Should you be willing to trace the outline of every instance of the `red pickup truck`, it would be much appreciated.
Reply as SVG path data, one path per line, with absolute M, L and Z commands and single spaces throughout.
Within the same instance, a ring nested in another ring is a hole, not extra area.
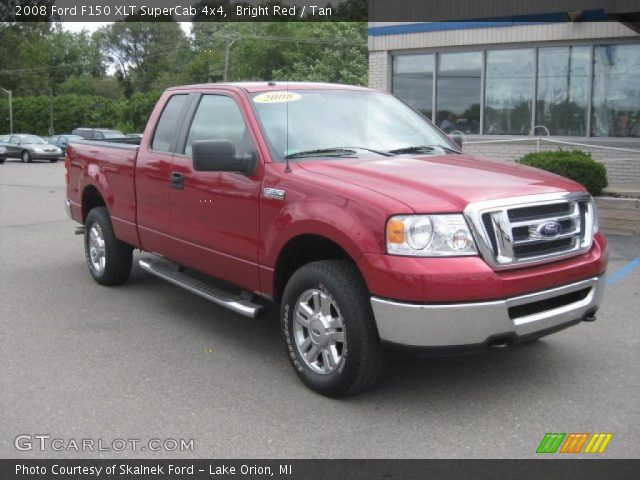
M 104 286 L 124 283 L 131 273 L 133 248 L 150 253 L 138 262 L 142 269 L 243 315 L 256 317 L 272 304 L 280 304 L 281 327 L 290 361 L 304 384 L 327 396 L 351 395 L 376 382 L 382 371 L 385 345 L 402 346 L 437 354 L 505 346 L 537 338 L 594 317 L 602 297 L 607 259 L 606 240 L 598 230 L 594 202 L 580 185 L 561 177 L 525 166 L 464 155 L 456 143 L 421 115 L 391 95 L 365 88 L 326 84 L 261 82 L 229 84 L 205 84 L 167 89 L 157 103 L 139 145 L 100 142 L 70 143 L 66 155 L 67 209 L 70 217 L 83 225 L 76 230 L 84 235 L 86 260 L 93 279 Z

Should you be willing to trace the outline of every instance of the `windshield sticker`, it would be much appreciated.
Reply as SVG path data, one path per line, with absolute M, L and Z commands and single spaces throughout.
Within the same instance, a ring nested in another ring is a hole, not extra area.
M 273 92 L 267 92 L 260 94 L 253 98 L 253 101 L 257 103 L 283 103 L 288 102 L 297 101 L 301 99 L 301 95 L 297 93 L 293 92 L 285 91 L 277 91 Z

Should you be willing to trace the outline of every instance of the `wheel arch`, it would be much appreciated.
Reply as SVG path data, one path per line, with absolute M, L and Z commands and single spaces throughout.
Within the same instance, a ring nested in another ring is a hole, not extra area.
M 86 220 L 87 216 L 91 210 L 91 209 L 102 206 L 107 206 L 104 197 L 96 186 L 92 184 L 87 184 L 82 192 L 81 200 L 82 210 L 82 218 L 83 224 Z
M 287 282 L 293 273 L 301 267 L 311 262 L 323 260 L 346 260 L 352 263 L 357 269 L 357 259 L 350 254 L 347 249 L 338 242 L 324 235 L 313 233 L 303 233 L 295 236 L 289 239 L 281 249 L 277 257 L 273 277 L 273 294 L 274 300 L 279 301 L 282 297 L 283 292 Z

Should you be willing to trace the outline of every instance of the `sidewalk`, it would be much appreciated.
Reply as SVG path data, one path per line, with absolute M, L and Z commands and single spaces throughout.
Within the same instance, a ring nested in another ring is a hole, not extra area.
M 604 190 L 603 194 L 606 196 L 610 195 L 615 197 L 634 198 L 640 198 L 640 183 L 636 183 L 632 184 L 616 184 L 610 185 L 606 188 Z

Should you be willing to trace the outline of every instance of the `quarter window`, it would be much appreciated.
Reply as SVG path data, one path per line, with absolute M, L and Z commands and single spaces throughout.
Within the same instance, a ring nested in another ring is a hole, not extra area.
M 178 121 L 187 99 L 187 95 L 175 95 L 170 98 L 165 106 L 159 119 L 154 134 L 151 149 L 160 152 L 169 152 L 174 138 L 178 129 Z

